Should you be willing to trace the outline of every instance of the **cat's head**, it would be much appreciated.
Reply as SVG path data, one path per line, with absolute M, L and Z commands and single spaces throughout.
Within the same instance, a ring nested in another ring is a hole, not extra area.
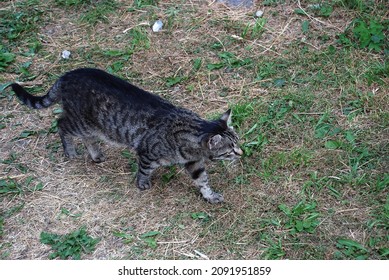
M 239 137 L 231 125 L 231 121 L 232 113 L 230 108 L 222 115 L 220 119 L 213 122 L 216 128 L 213 132 L 209 134 L 205 140 L 205 144 L 209 155 L 209 159 L 214 160 L 234 160 L 239 158 L 244 153 L 239 146 Z

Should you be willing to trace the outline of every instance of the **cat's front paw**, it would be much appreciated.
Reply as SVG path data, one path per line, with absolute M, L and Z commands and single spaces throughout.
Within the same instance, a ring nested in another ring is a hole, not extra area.
M 106 160 L 105 156 L 101 153 L 98 154 L 93 157 L 92 156 L 92 160 L 96 163 L 101 163 L 105 161 Z
M 150 189 L 151 188 L 151 184 L 150 180 L 137 180 L 137 183 L 136 184 L 138 188 L 139 189 L 143 191 L 144 190 Z
M 149 183 L 145 183 L 141 184 L 137 184 L 138 189 L 143 190 L 141 191 L 146 190 L 151 188 L 151 184 Z
M 224 199 L 223 195 L 219 194 L 220 193 L 213 192 L 211 196 L 207 197 L 204 198 L 208 201 L 208 202 L 213 204 L 220 203 L 224 201 Z

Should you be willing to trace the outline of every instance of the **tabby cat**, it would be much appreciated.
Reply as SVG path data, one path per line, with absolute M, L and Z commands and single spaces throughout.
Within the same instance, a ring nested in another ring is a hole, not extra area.
M 183 164 L 203 196 L 210 203 L 223 202 L 223 196 L 213 191 L 209 185 L 205 164 L 205 160 L 233 160 L 238 158 L 243 154 L 238 144 L 238 136 L 229 125 L 231 117 L 231 110 L 226 111 L 218 120 L 208 121 L 201 118 L 196 114 L 189 110 L 177 107 L 158 96 L 143 90 L 119 78 L 97 69 L 81 68 L 67 73 L 60 77 L 44 96 L 34 96 L 30 94 L 21 86 L 15 83 L 11 85 L 12 89 L 23 103 L 32 108 L 39 109 L 48 107 L 56 102 L 62 102 L 63 110 L 62 116 L 58 120 L 58 129 L 65 155 L 70 158 L 74 158 L 76 154 L 73 137 L 81 137 L 93 161 L 98 163 L 106 160 L 96 141 L 101 140 L 127 147 L 134 150 L 138 157 L 138 170 L 136 178 L 137 187 L 142 190 L 149 189 L 151 185 L 150 179 L 152 173 L 157 167 L 174 164 Z

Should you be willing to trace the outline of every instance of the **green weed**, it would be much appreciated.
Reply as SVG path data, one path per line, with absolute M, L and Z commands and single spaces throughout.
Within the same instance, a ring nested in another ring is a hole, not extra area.
M 202 58 L 197 58 L 193 60 L 193 71 L 197 72 L 198 71 L 199 71 L 201 67 L 203 62 Z
M 163 174 L 162 173 L 161 179 L 164 184 L 166 184 L 170 182 L 177 174 L 177 170 L 176 166 L 171 166 L 168 168 L 166 168 L 167 172 Z
M 360 12 L 364 11 L 367 7 L 366 5 L 366 1 L 364 0 L 343 0 L 341 1 L 344 6 L 350 9 L 354 9 L 360 11 Z
M 29 170 L 28 169 L 24 164 L 17 162 L 17 160 L 19 156 L 15 153 L 10 153 L 8 157 L 9 158 L 3 159 L 5 160 L 0 160 L 0 162 L 6 165 L 7 165 L 4 169 L 4 171 L 8 173 L 12 168 L 16 168 L 18 170 L 23 173 L 25 173 Z
M 1 212 L 0 214 L 0 238 L 4 237 L 3 236 L 4 230 L 4 218 Z
M 250 175 L 244 175 L 243 174 L 236 176 L 234 179 L 234 183 L 240 185 L 249 185 L 250 183 L 250 178 L 249 180 Z
M 55 3 L 59 6 L 71 7 L 80 8 L 78 7 L 84 6 L 91 5 L 93 1 L 91 0 L 55 0 Z
M 142 50 L 146 50 L 150 48 L 150 40 L 147 33 L 143 28 L 139 27 L 135 27 L 131 29 L 126 33 L 126 39 L 128 36 L 128 43 L 126 48 L 122 49 L 118 49 L 114 48 L 96 51 L 104 57 L 112 61 L 112 63 L 107 67 L 107 71 L 111 73 L 119 76 L 123 69 L 125 65 L 127 65 L 133 54 L 138 51 Z
M 192 219 L 202 221 L 200 222 L 207 223 L 209 220 L 210 222 L 210 217 L 207 213 L 203 212 L 194 212 L 196 213 L 192 213 L 191 216 Z
M 342 44 L 359 48 L 365 48 L 376 51 L 380 51 L 388 47 L 388 45 L 384 32 L 389 30 L 389 21 L 380 22 L 375 19 L 371 19 L 367 20 L 359 18 L 353 21 L 353 22 L 345 32 L 339 35 L 339 40 Z
M 42 21 L 42 16 L 44 11 L 39 8 L 39 1 L 20 1 L 13 7 L 15 7 L 12 11 L 8 11 L 5 9 L 0 10 L 0 38 L 5 41 L 14 41 L 22 39 L 26 39 L 29 41 L 37 42 L 37 30 L 39 25 Z
M 385 230 L 389 230 L 389 194 L 386 199 L 386 203 L 375 209 L 372 215 L 373 219 L 368 222 L 368 227 L 371 228 L 380 228 Z M 385 175 L 388 177 L 386 178 L 389 178 L 389 175 Z M 385 185 L 389 187 L 389 184 L 387 184 Z M 387 179 L 387 183 L 388 183 L 389 179 Z
M 301 201 L 292 208 L 289 208 L 286 204 L 281 204 L 277 207 L 287 216 L 288 219 L 285 224 L 286 228 L 291 230 L 291 234 L 299 233 L 300 232 L 304 232 L 313 233 L 319 224 L 319 220 L 318 219 L 320 215 L 316 210 L 316 206 L 317 206 L 316 202 L 306 203 Z
M 284 119 L 288 113 L 289 114 L 293 109 L 294 111 L 294 103 L 292 100 L 282 99 L 276 99 L 269 104 L 266 115 L 260 117 L 260 123 L 264 126 L 266 126 L 270 128 L 274 128 L 277 126 L 277 122 Z
M 238 68 L 251 65 L 252 64 L 252 60 L 251 58 L 247 58 L 241 59 L 236 57 L 233 53 L 224 51 L 226 52 L 221 52 L 217 55 L 221 61 L 217 63 L 208 63 L 207 65 L 207 69 L 210 70 L 214 70 L 228 67 L 231 68 Z
M 287 123 L 292 122 L 302 123 L 304 121 L 294 112 L 304 110 L 310 105 L 310 97 L 306 95 L 303 97 L 296 95 L 287 95 L 282 98 L 270 101 L 266 104 L 254 100 L 250 102 L 238 103 L 232 107 L 233 117 L 233 126 L 237 128 L 243 141 L 242 148 L 246 156 L 251 156 L 254 152 L 259 151 L 266 145 L 267 145 L 274 134 L 279 132 L 282 127 Z M 294 117 L 291 120 L 290 116 Z M 267 104 L 267 110 L 265 107 Z
M 166 25 L 166 29 L 168 29 L 168 30 L 172 28 L 175 21 L 181 11 L 179 7 L 180 6 L 171 6 L 165 11 L 165 15 L 167 19 Z
M 5 179 L 0 179 L 0 195 L 11 194 L 18 194 L 22 193 L 22 189 L 20 185 L 16 182 L 16 180 L 9 178 Z
M 370 237 L 367 243 L 368 248 L 369 246 L 370 252 L 374 252 L 378 254 L 378 255 L 381 259 L 388 260 L 389 258 L 389 248 L 387 244 L 389 244 L 389 235 L 385 235 L 387 236 L 379 237 L 373 237 L 375 236 Z
M 254 106 L 255 108 L 257 106 L 255 102 L 253 103 L 243 103 L 237 104 L 232 107 L 233 121 L 232 125 L 237 128 L 241 135 L 243 142 L 241 147 L 244 152 L 244 156 L 251 156 L 254 152 L 259 151 L 268 143 L 267 137 L 261 131 L 261 124 L 257 122 L 253 123 Z M 242 130 L 247 126 L 247 123 L 253 124 L 250 126 L 249 125 L 247 131 Z
M 241 34 L 241 37 L 247 39 L 252 39 L 259 38 L 262 34 L 264 31 L 264 27 L 267 21 L 267 19 L 265 18 L 259 18 L 257 19 L 256 19 L 254 24 L 247 24 L 245 28 L 243 30 Z
M 311 152 L 307 150 L 299 148 L 297 148 L 287 152 L 276 152 L 270 155 L 265 159 L 261 160 L 261 169 L 259 175 L 264 178 L 270 178 L 281 170 L 289 170 L 289 171 L 304 167 L 308 165 L 313 156 Z
M 378 176 L 377 177 L 374 181 L 373 188 L 372 186 L 372 191 L 377 192 L 381 192 L 389 188 L 389 173 L 385 173 Z
M 386 85 L 385 80 L 389 79 L 389 62 L 386 60 L 382 62 L 377 62 L 371 65 L 371 67 L 366 71 L 365 75 L 364 75 L 366 79 L 369 86 L 373 84 L 373 83 L 377 83 L 379 85 L 384 86 Z
M 60 258 L 61 259 L 68 259 L 70 258 L 76 260 L 81 258 L 81 254 L 87 254 L 93 252 L 95 249 L 96 244 L 101 240 L 97 238 L 93 238 L 87 234 L 85 226 L 75 231 L 65 235 L 60 235 L 46 232 L 42 232 L 40 236 L 40 242 L 47 245 L 50 245 L 54 252 L 49 255 L 50 259 Z
M 324 4 L 314 4 L 309 7 L 309 10 L 313 12 L 316 16 L 323 17 L 330 17 L 333 11 L 333 9 L 332 5 L 327 3 L 322 3 Z
M 37 179 L 32 176 L 28 176 L 23 182 L 19 182 L 12 178 L 0 179 L 0 195 L 11 195 L 11 194 L 15 195 L 20 194 L 26 191 L 30 192 L 41 191 L 43 188 L 43 183 L 39 182 L 35 184 L 31 183 Z
M 128 163 L 130 167 L 130 171 L 134 173 L 138 170 L 137 160 L 134 154 L 127 150 L 123 150 L 121 153 L 122 156 L 128 160 Z
M 302 189 L 302 194 L 309 194 L 306 196 L 311 197 L 312 194 L 314 190 L 321 192 L 323 191 L 327 191 L 328 189 L 328 193 L 333 196 L 337 199 L 341 199 L 342 197 L 342 193 L 338 190 L 340 185 L 343 183 L 340 180 L 340 178 L 324 176 L 322 177 L 319 176 L 317 171 L 309 173 L 309 178 L 308 180 L 304 182 Z
M 189 78 L 185 76 L 181 76 L 177 75 L 178 76 L 168 77 L 166 79 L 166 86 L 168 87 L 172 87 L 178 84 L 183 82 Z
M 147 246 L 153 249 L 155 249 L 157 246 L 157 238 L 161 233 L 158 231 L 150 231 L 141 235 L 140 238 Z
M 15 54 L 7 52 L 3 47 L 4 46 L 0 45 L 0 72 L 4 72 L 9 65 L 15 60 Z
M 40 191 L 43 190 L 43 183 L 41 182 L 36 183 L 38 184 L 32 184 L 32 183 L 36 178 L 32 177 L 34 176 L 29 176 L 24 182 L 25 188 L 30 192 Z
M 243 128 L 243 126 L 246 122 L 248 120 L 252 118 L 255 110 L 256 109 L 254 108 L 259 106 L 254 102 L 245 102 L 243 103 L 239 103 L 232 106 L 232 126 L 233 126 L 239 129 Z
M 265 6 L 276 6 L 281 4 L 285 4 L 285 0 L 265 0 L 261 3 Z
M 280 65 L 278 65 L 274 62 L 265 62 L 258 65 L 257 78 L 257 80 L 262 80 L 267 79 L 273 76 L 278 73 L 278 70 Z
M 82 213 L 79 213 L 75 214 L 71 213 L 71 211 L 63 207 L 61 207 L 61 215 L 64 215 L 69 217 L 74 218 L 76 219 L 81 217 L 82 215 Z
M 358 91 L 350 95 L 342 96 L 342 97 L 344 104 L 342 104 L 342 108 L 343 114 L 347 116 L 350 120 L 356 116 L 362 114 L 372 106 L 372 103 L 374 95 L 371 93 L 363 93 Z
M 260 240 L 265 243 L 267 248 L 264 251 L 261 255 L 261 258 L 268 260 L 273 260 L 282 259 L 286 254 L 284 250 L 283 249 L 281 238 L 280 239 L 279 237 L 277 241 L 275 241 L 266 234 L 261 234 L 260 236 Z
M 17 141 L 17 140 L 29 138 L 30 136 L 34 136 L 38 134 L 38 132 L 37 131 L 29 130 L 25 130 L 23 131 L 19 134 L 20 135 L 12 139 L 12 141 Z
M 89 6 L 89 8 L 87 12 L 81 16 L 81 21 L 89 23 L 91 25 L 95 25 L 99 22 L 108 22 L 108 15 L 109 15 L 115 12 L 118 6 L 118 3 L 114 0 L 101 0 L 103 1 L 99 1 L 93 5 Z
M 132 234 L 124 232 L 117 231 L 112 233 L 114 234 L 113 235 L 122 239 L 122 240 L 125 244 L 129 244 L 133 242 L 134 238 L 134 236 Z
M 134 7 L 137 8 L 143 8 L 149 6 L 157 6 L 159 1 L 157 0 L 135 0 L 134 3 Z
M 334 136 L 340 133 L 342 130 L 341 128 L 333 124 L 334 120 L 329 114 L 323 114 L 318 121 L 314 129 L 314 137 L 318 139 L 325 139 L 325 138 Z
M 359 243 L 353 240 L 344 238 L 342 238 L 337 240 L 336 247 L 341 250 L 335 252 L 334 254 L 336 259 L 341 259 L 345 258 L 350 259 L 358 259 L 360 260 L 367 259 L 369 252 L 366 248 Z
M 303 33 L 306 34 L 309 32 L 309 28 L 310 22 L 307 20 L 306 20 L 302 22 L 302 28 L 301 28 Z
M 107 71 L 113 74 L 116 74 L 120 72 L 128 61 L 133 53 L 133 50 L 129 48 L 128 50 L 125 50 L 111 49 L 103 51 L 103 55 L 106 57 L 115 59 L 113 63 L 109 66 L 108 65 Z
M 147 33 L 144 28 L 138 27 L 134 27 L 136 28 L 132 28 L 128 33 L 129 38 L 130 36 L 130 50 L 133 52 L 141 50 L 146 50 L 150 48 L 150 40 Z

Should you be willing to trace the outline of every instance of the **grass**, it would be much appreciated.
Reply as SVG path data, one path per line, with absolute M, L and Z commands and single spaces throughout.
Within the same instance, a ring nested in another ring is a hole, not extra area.
M 260 18 L 254 18 L 255 11 L 227 9 L 221 5 L 192 1 L 109 1 L 47 0 L 1 1 L 0 8 L 0 202 L 0 259 L 39 258 L 137 259 L 389 259 L 389 210 L 388 79 L 388 24 L 385 1 L 335 0 L 318 5 L 313 1 L 305 2 L 269 0 L 263 2 L 265 14 Z M 31 110 L 19 104 L 11 91 L 3 88 L 12 81 L 22 81 L 35 95 L 44 93 L 63 72 L 79 67 L 99 67 L 206 117 L 217 117 L 230 106 L 233 112 L 233 124 L 240 136 L 244 155 L 238 163 L 214 163 L 207 165 L 211 185 L 225 196 L 226 203 L 211 206 L 202 200 L 182 167 L 161 168 L 155 175 L 151 191 L 139 192 L 134 186 L 134 175 L 137 169 L 135 155 L 129 151 L 103 145 L 108 161 L 98 165 L 92 163 L 80 145 L 81 158 L 73 161 L 64 159 L 58 135 L 56 119 L 61 111 L 59 106 L 44 110 Z M 154 34 L 150 27 L 159 18 L 165 23 L 162 31 Z M 71 59 L 63 60 L 60 55 L 65 48 L 71 52 Z M 47 248 L 42 242 L 52 247 L 51 256 Z
M 54 252 L 49 255 L 49 259 L 56 259 L 54 258 L 66 259 L 71 258 L 76 260 L 81 258 L 81 253 L 89 253 L 94 250 L 96 245 L 100 240 L 90 237 L 87 233 L 85 228 L 81 227 L 80 229 L 65 235 L 61 235 L 45 232 L 41 232 L 40 237 L 40 242 L 51 246 Z

